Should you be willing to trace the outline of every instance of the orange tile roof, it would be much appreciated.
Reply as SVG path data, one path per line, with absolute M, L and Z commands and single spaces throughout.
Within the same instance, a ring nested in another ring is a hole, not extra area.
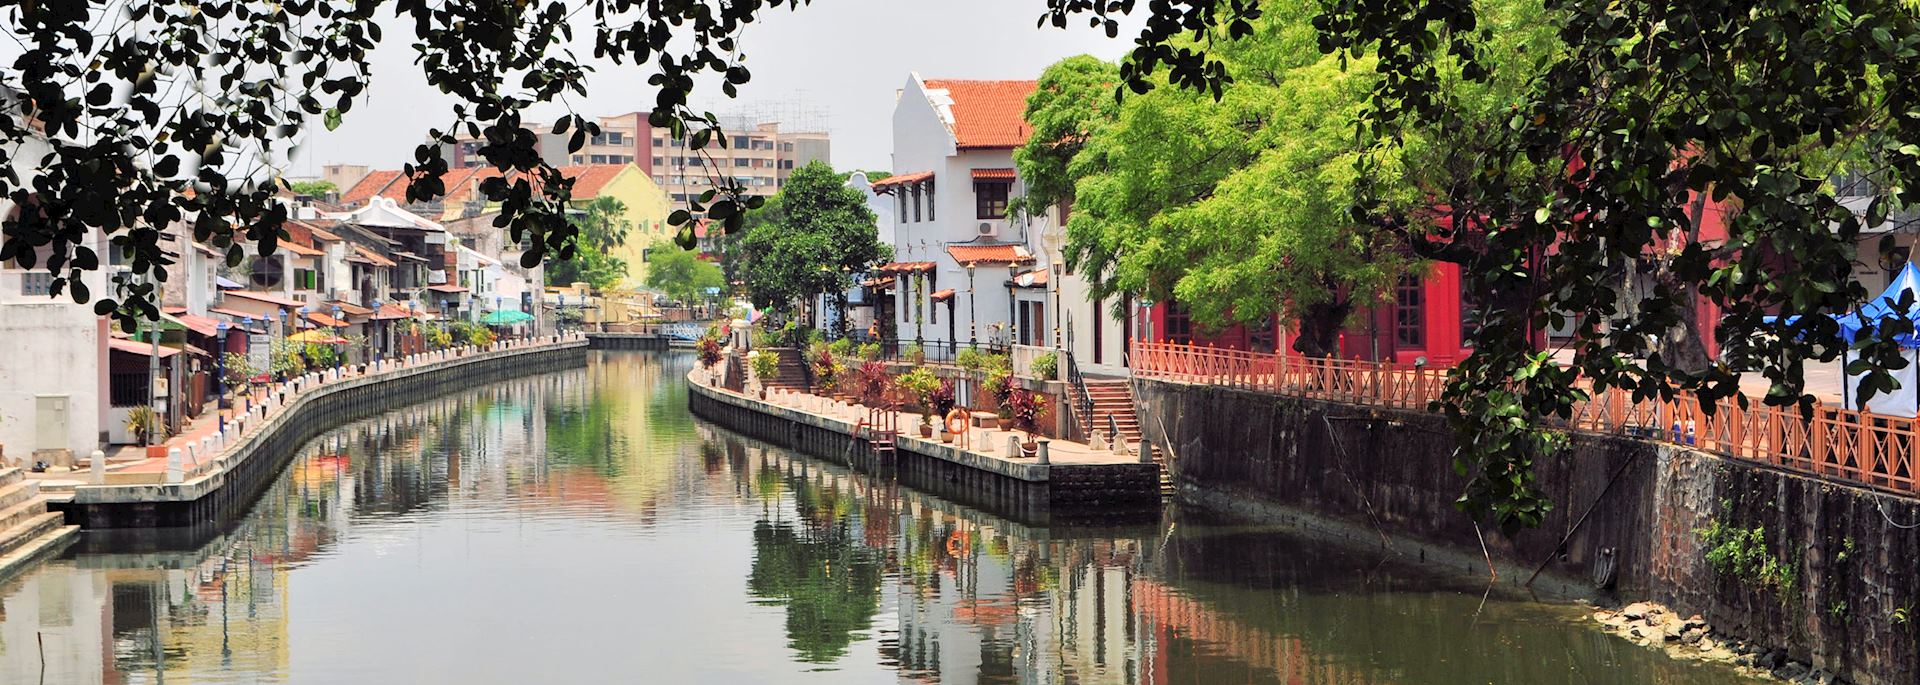
M 906 273 L 932 271 L 936 266 L 935 262 L 924 261 L 922 262 L 892 262 L 875 267 L 874 271 L 881 273 Z
M 957 146 L 962 149 L 976 148 L 1010 148 L 1022 146 L 1032 131 L 1024 118 L 1027 98 L 1036 90 L 1036 80 L 967 80 L 929 79 L 924 82 L 928 89 L 945 89 L 953 101 L 952 112 L 954 133 Z
M 1012 168 L 976 168 L 971 170 L 971 176 L 974 179 L 993 180 L 1012 180 L 1016 178 L 1016 171 Z
M 382 266 L 391 267 L 396 265 L 396 262 L 366 248 L 355 244 L 354 249 L 356 254 L 362 259 L 359 260 L 378 266 Z
M 363 316 L 371 314 L 373 310 L 346 302 L 340 301 L 329 301 L 329 306 L 338 308 L 348 315 L 359 316 Z
M 277 244 L 278 248 L 286 250 L 296 255 L 305 256 L 319 256 L 325 253 L 322 251 L 294 241 L 284 241 Z
M 228 290 L 223 293 L 227 296 L 237 296 L 242 298 L 290 308 L 296 308 L 306 306 L 305 302 L 263 292 L 243 290 Z
M 396 170 L 388 171 L 375 170 L 371 172 L 339 197 L 342 204 L 356 205 L 364 204 L 367 199 L 380 194 L 401 177 L 401 172 Z
M 598 197 L 605 187 L 629 165 L 625 164 L 591 164 L 585 165 L 562 166 L 558 169 L 565 175 L 574 179 L 573 196 L 581 198 Z
M 349 325 L 348 322 L 335 318 L 328 314 L 315 311 L 307 314 L 307 319 L 320 326 L 337 328 Z
M 1025 288 L 1043 288 L 1047 286 L 1049 281 L 1048 271 L 1044 269 L 1035 269 L 1016 275 L 1011 282 L 1014 286 Z
M 930 299 L 934 302 L 943 302 L 953 299 L 955 292 L 953 289 L 942 289 L 931 294 Z
M 1011 244 L 999 245 L 948 245 L 946 251 L 958 263 L 964 265 L 971 262 L 994 265 L 1005 265 L 1029 263 L 1034 259 L 1024 246 Z
M 893 175 L 870 184 L 871 188 L 877 193 L 890 192 L 894 187 L 916 183 L 934 178 L 934 172 L 928 171 Z

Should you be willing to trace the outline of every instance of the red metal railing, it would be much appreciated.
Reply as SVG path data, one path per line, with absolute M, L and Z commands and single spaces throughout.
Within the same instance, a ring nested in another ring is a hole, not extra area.
M 1765 463 L 1813 475 L 1908 494 L 1920 493 L 1913 467 L 1920 422 L 1913 419 L 1816 405 L 1810 416 L 1797 409 L 1765 406 L 1753 400 L 1743 409 L 1735 397 L 1716 402 L 1710 416 L 1691 393 L 1680 393 L 1671 400 L 1635 401 L 1629 392 L 1611 389 L 1576 405 L 1571 418 L 1557 425 L 1582 432 L 1628 436 L 1677 444 L 1724 456 Z M 1441 395 L 1447 370 L 1386 363 L 1306 357 L 1136 341 L 1131 358 L 1135 376 L 1243 389 L 1369 406 L 1423 410 Z

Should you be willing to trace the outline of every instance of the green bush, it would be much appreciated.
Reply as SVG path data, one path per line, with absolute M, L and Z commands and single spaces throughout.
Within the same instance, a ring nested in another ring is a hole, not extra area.
M 859 345 L 857 349 L 857 354 L 860 359 L 868 361 L 876 361 L 880 359 L 881 355 L 881 346 L 877 343 L 870 342 Z
M 828 349 L 836 359 L 844 359 L 849 358 L 853 351 L 853 340 L 844 337 L 835 340 L 828 344 Z
M 923 363 L 925 360 L 925 353 L 923 347 L 917 343 L 911 343 L 904 348 L 902 352 L 903 358 L 918 363 Z
M 1053 351 L 1036 356 L 1030 364 L 1030 372 L 1032 377 L 1042 380 L 1057 380 L 1058 368 L 1058 355 Z
M 749 365 L 758 381 L 764 385 L 770 380 L 776 377 L 778 370 L 778 356 L 772 352 L 768 351 L 755 350 L 748 354 Z
M 961 368 L 972 371 L 980 370 L 983 366 L 987 355 L 972 347 L 967 347 L 959 350 L 955 358 L 955 363 Z

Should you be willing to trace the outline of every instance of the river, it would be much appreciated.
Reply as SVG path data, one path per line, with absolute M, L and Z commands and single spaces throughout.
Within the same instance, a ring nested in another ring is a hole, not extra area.
M 1659 683 L 1701 685 L 1748 682 L 1724 668 L 1672 659 L 1593 629 L 1580 606 L 1485 595 L 1482 579 L 1432 569 L 1170 505 L 1157 523 L 1036 527 L 727 433 L 690 417 L 683 380 L 690 356 L 595 352 L 586 368 L 470 388 L 328 432 L 312 441 L 242 520 L 201 531 L 86 533 L 74 548 L 0 588 L 0 683 L 897 683 Z

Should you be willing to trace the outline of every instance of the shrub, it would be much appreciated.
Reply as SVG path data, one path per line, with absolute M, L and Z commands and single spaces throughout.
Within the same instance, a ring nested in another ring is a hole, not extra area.
M 909 393 L 922 408 L 932 410 L 932 397 L 939 389 L 941 381 L 929 368 L 916 368 L 895 378 L 895 385 L 903 391 Z M 923 424 L 928 423 L 928 417 L 923 414 L 922 419 Z
M 1012 414 L 1011 399 L 1011 393 L 1014 387 L 1011 371 L 1006 368 L 1002 367 L 989 370 L 985 379 L 982 383 L 982 388 L 991 396 L 998 415 L 1003 418 L 1011 418 Z
M 845 365 L 836 360 L 824 343 L 815 342 L 809 349 L 818 351 L 811 354 L 816 385 L 821 393 L 830 393 L 839 387 L 839 382 L 845 371 Z
M 871 361 L 876 361 L 880 359 L 881 355 L 881 347 L 879 343 L 871 342 L 859 345 L 857 349 L 857 354 L 860 359 Z
M 836 359 L 847 359 L 853 354 L 853 340 L 844 337 L 835 340 L 828 344 L 828 349 Z
M 697 341 L 697 349 L 698 359 L 703 368 L 710 369 L 722 360 L 722 346 L 718 337 L 704 336 Z
M 249 382 L 252 377 L 259 372 L 252 367 L 249 356 L 238 353 L 228 352 L 223 355 L 224 375 L 223 380 L 226 385 L 241 385 Z
M 762 325 L 753 327 L 752 342 L 754 347 L 763 348 L 780 347 L 783 341 L 779 331 L 774 330 Z
M 925 362 L 925 353 L 923 347 L 917 343 L 910 343 L 903 349 L 902 354 L 904 358 L 917 364 Z
M 1017 428 L 1028 433 L 1030 437 L 1035 432 L 1039 415 L 1044 412 L 1046 405 L 1046 397 L 1023 388 L 1014 388 L 1010 394 L 1008 404 L 1010 415 Z
M 747 357 L 748 363 L 756 379 L 763 385 L 776 376 L 778 372 L 778 357 L 774 352 L 755 350 L 748 353 Z
M 889 396 L 893 389 L 893 379 L 885 364 L 875 361 L 867 361 L 860 366 L 857 372 L 856 389 L 861 403 L 869 407 L 882 407 L 888 404 Z
M 963 369 L 974 371 L 980 370 L 985 362 L 987 355 L 972 347 L 967 347 L 959 350 L 956 355 L 955 360 L 956 365 Z
M 949 378 L 944 378 L 939 380 L 937 387 L 928 397 L 928 405 L 936 415 L 944 416 L 954 409 L 957 395 L 955 382 Z
M 448 347 L 452 344 L 452 337 L 448 331 L 443 328 L 437 327 L 431 327 L 424 330 L 424 338 L 426 343 L 433 349 L 444 349 Z
M 1042 380 L 1056 380 L 1058 371 L 1058 354 L 1054 352 L 1047 352 L 1034 358 L 1029 367 L 1032 377 Z

